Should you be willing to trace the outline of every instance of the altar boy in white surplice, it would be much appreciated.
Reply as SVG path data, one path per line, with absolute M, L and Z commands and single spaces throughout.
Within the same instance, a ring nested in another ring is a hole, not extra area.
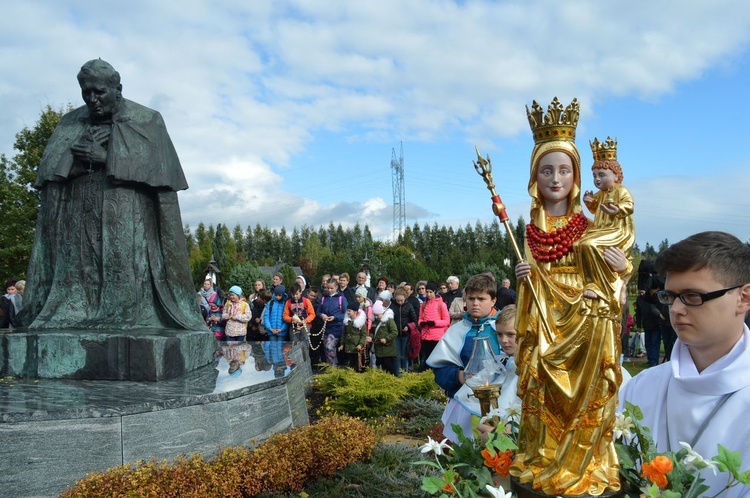
M 620 410 L 626 401 L 639 405 L 644 414 L 643 424 L 650 427 L 659 452 L 681 450 L 680 442 L 689 443 L 697 453 L 708 459 L 718 455 L 717 444 L 742 454 L 742 471 L 750 469 L 750 424 L 747 420 L 750 412 L 750 331 L 744 323 L 745 314 L 750 310 L 750 248 L 732 235 L 721 232 L 702 232 L 671 246 L 656 259 L 657 272 L 666 279 L 665 289 L 656 294 L 660 302 L 669 305 L 671 322 L 678 336 L 669 362 L 645 370 L 630 381 L 620 392 Z M 727 483 L 727 474 L 715 476 L 708 468 L 701 473 L 710 489 L 704 496 L 715 496 Z M 718 495 L 722 498 L 750 497 L 750 486 L 738 486 Z

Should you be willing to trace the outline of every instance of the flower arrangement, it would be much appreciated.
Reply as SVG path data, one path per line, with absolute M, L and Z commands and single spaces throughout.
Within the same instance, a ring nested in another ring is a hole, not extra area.
M 680 441 L 682 448 L 676 452 L 657 453 L 649 428 L 641 424 L 644 415 L 638 406 L 626 402 L 626 409 L 616 415 L 614 434 L 616 448 L 620 464 L 620 473 L 622 478 L 630 484 L 631 489 L 640 490 L 643 496 L 651 498 L 688 498 L 709 497 L 705 492 L 709 489 L 700 473 L 708 468 L 716 476 L 718 472 L 727 473 L 727 485 L 709 498 L 719 497 L 725 490 L 741 484 L 746 485 L 750 484 L 750 471 L 741 472 L 741 453 L 727 450 L 723 445 L 718 445 L 719 454 L 712 459 L 707 460 L 693 450 L 690 444 Z
M 626 402 L 626 409 L 616 415 L 614 435 L 623 483 L 627 482 L 630 488 L 629 495 L 650 498 L 718 498 L 727 490 L 739 485 L 750 485 L 750 470 L 741 472 L 742 461 L 740 453 L 727 450 L 723 445 L 718 445 L 718 455 L 711 459 L 706 459 L 693 450 L 690 444 L 680 441 L 681 449 L 676 452 L 657 452 L 650 430 L 642 424 L 643 412 L 635 405 Z M 451 445 L 444 439 L 439 442 L 430 438 L 421 448 L 422 453 L 434 453 L 435 461 L 420 461 L 415 463 L 434 466 L 442 475 L 425 477 L 421 489 L 432 495 L 438 495 L 442 498 L 453 496 L 464 498 L 484 496 L 511 498 L 514 493 L 505 491 L 493 478 L 492 472 L 501 477 L 507 477 L 517 446 L 517 436 L 520 417 L 520 406 L 512 405 L 501 412 L 494 410 L 480 420 L 480 424 L 490 423 L 487 440 L 484 442 L 465 436 L 460 426 L 452 425 L 459 440 Z M 704 471 L 727 474 L 727 483 L 723 489 L 712 495 L 705 494 L 709 489 L 700 473 Z
M 501 413 L 495 409 L 479 421 L 488 429 L 486 441 L 467 437 L 459 425 L 453 424 L 452 427 L 459 439 L 451 445 L 444 439 L 439 442 L 428 436 L 428 442 L 421 447 L 421 453 L 434 453 L 434 461 L 420 461 L 415 463 L 435 467 L 442 475 L 424 477 L 421 489 L 432 495 L 438 495 L 442 498 L 452 495 L 462 498 L 473 498 L 481 496 L 490 496 L 494 498 L 511 498 L 512 493 L 506 491 L 496 480 L 493 472 L 501 477 L 507 477 L 517 447 L 516 443 L 518 425 L 520 420 L 520 406 L 512 405 Z

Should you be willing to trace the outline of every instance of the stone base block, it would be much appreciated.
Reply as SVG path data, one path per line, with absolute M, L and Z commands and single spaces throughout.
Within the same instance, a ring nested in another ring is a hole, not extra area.
M 212 334 L 209 330 L 192 331 L 163 329 L 124 331 L 94 331 L 88 330 L 32 331 L 20 330 L 5 331 L 0 334 L 0 375 L 27 378 L 94 380 L 158 381 L 175 378 L 211 362 L 216 343 Z

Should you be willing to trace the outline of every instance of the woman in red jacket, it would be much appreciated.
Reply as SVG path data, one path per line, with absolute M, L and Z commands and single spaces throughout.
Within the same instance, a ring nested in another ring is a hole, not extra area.
M 425 371 L 428 367 L 426 361 L 441 338 L 450 325 L 450 316 L 446 305 L 441 296 L 437 294 L 438 285 L 435 281 L 431 281 L 426 284 L 425 296 L 427 300 L 420 306 L 418 324 L 421 328 L 422 341 L 420 352 L 420 364 L 419 371 Z

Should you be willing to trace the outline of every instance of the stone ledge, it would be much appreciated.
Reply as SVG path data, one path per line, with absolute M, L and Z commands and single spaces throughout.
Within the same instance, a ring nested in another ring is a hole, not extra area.
M 306 387 L 311 377 L 311 370 L 301 351 L 306 344 L 296 346 L 290 354 L 297 367 L 283 371 L 280 378 L 273 371 L 254 369 L 254 357 L 249 357 L 240 377 L 228 381 L 227 364 L 219 359 L 215 364 L 198 369 L 182 378 L 164 382 L 146 383 L 58 380 L 13 380 L 13 384 L 0 382 L 2 399 L 16 398 L 16 403 L 0 408 L 0 415 L 9 415 L 6 423 L 0 422 L 0 439 L 6 452 L 14 457 L 0 461 L 0 495 L 21 498 L 54 497 L 88 473 L 140 460 L 172 459 L 182 453 L 202 452 L 208 458 L 224 446 L 249 445 L 254 441 L 261 441 L 276 433 L 309 423 L 305 399 Z M 21 416 L 33 407 L 40 411 L 38 416 Z M 75 413 L 64 406 L 84 405 Z
M 217 343 L 209 330 L 192 331 L 165 329 L 151 329 L 126 331 L 56 330 L 32 331 L 19 329 L 0 333 L 0 375 L 24 378 L 45 378 L 56 379 L 158 381 L 175 378 L 211 362 Z

